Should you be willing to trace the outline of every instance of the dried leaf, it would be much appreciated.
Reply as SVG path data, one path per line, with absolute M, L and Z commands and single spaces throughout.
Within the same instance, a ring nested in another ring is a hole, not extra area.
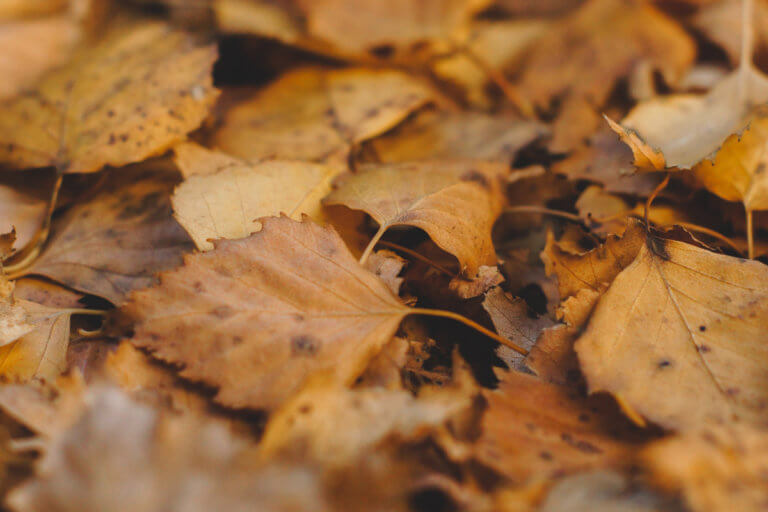
M 768 109 L 762 108 L 757 110 L 749 120 L 749 124 L 742 132 L 729 136 L 711 159 L 706 159 L 694 167 L 694 173 L 707 189 L 726 200 L 742 202 L 747 211 L 768 209 L 768 173 L 766 173 L 766 160 L 765 147 L 768 136 Z
M 90 200 L 74 206 L 53 224 L 53 234 L 41 256 L 30 268 L 25 270 L 26 275 L 42 275 L 79 290 L 101 296 L 117 304 L 121 304 L 129 291 L 153 284 L 156 272 L 177 266 L 181 261 L 181 254 L 193 247 L 187 236 L 172 217 L 169 195 L 178 178 L 163 168 L 160 162 L 109 172 L 103 186 Z
M 674 95 L 655 98 L 639 104 L 618 124 L 608 118 L 609 125 L 633 151 L 636 167 L 647 170 L 662 170 L 667 168 L 690 169 L 706 159 L 711 159 L 726 139 L 744 128 L 754 106 L 768 101 L 768 78 L 748 62 L 723 79 L 705 95 Z
M 72 16 L 65 15 L 61 16 L 53 16 L 37 19 L 13 21 L 0 24 L 0 74 L 4 79 L 0 86 L 0 100 L 12 97 L 31 86 L 47 71 L 66 62 L 79 35 L 78 28 Z
M 565 299 L 577 294 L 581 289 L 590 289 L 596 291 L 603 289 L 605 284 L 611 283 L 616 276 L 635 259 L 644 241 L 644 230 L 639 223 L 630 223 L 623 237 L 610 236 L 604 245 L 582 254 L 572 254 L 562 249 L 554 239 L 552 234 L 548 232 L 547 245 L 541 255 L 548 275 L 557 275 L 561 299 Z
M 768 269 L 760 263 L 717 254 L 680 242 L 651 238 L 642 247 L 634 262 L 618 275 L 598 304 L 585 333 L 576 343 L 576 350 L 591 391 L 607 391 L 615 395 L 629 416 L 642 425 L 645 418 L 667 428 L 685 430 L 707 423 L 725 423 L 738 418 L 765 424 L 768 393 L 764 385 L 768 378 L 765 362 L 768 355 L 765 321 L 768 317 Z
M 326 204 L 339 204 L 368 213 L 379 225 L 378 238 L 390 227 L 400 225 L 414 226 L 424 230 L 439 247 L 457 258 L 463 275 L 471 279 L 477 276 L 482 265 L 495 266 L 497 261 L 491 238 L 491 229 L 503 205 L 503 181 L 508 171 L 506 166 L 484 162 L 451 160 L 441 161 L 379 165 L 369 164 L 361 166 L 359 172 L 342 177 L 335 189 L 326 199 Z
M 639 488 L 627 478 L 619 473 L 610 471 L 594 471 L 566 477 L 556 484 L 548 494 L 541 506 L 540 512 L 579 512 L 587 510 L 594 512 L 681 512 L 678 507 L 647 489 Z
M 268 511 L 291 510 L 322 510 L 319 489 L 311 474 L 278 467 L 258 468 L 249 460 L 247 444 L 227 433 L 220 425 L 201 422 L 185 417 L 164 416 L 149 408 L 131 401 L 127 396 L 114 389 L 98 388 L 89 393 L 87 409 L 72 427 L 54 438 L 37 466 L 36 476 L 11 494 L 8 499 L 13 509 L 22 512 L 41 511 L 56 512 L 137 511 L 171 511 L 238 510 L 255 509 Z
M 201 251 L 213 249 L 212 239 L 236 239 L 245 237 L 259 230 L 258 218 L 283 213 L 298 220 L 304 213 L 315 219 L 322 219 L 321 200 L 331 190 L 331 181 L 339 171 L 332 167 L 297 161 L 267 161 L 253 164 L 191 144 L 184 144 L 176 147 L 176 162 L 187 177 L 183 183 L 177 187 L 172 198 L 175 217 L 191 236 Z
M 469 408 L 471 400 L 468 394 L 452 390 L 425 390 L 424 396 L 417 398 L 407 391 L 374 389 L 349 390 L 332 386 L 317 386 L 306 390 L 285 404 L 282 409 L 270 419 L 260 444 L 263 457 L 275 457 L 277 453 L 290 454 L 303 460 L 316 460 L 328 465 L 344 465 L 353 462 L 358 455 L 371 450 L 388 438 L 395 438 L 399 440 L 414 440 L 435 432 L 451 417 Z
M 432 98 L 431 90 L 418 80 L 398 71 L 365 69 L 327 70 L 316 68 L 304 68 L 286 74 L 260 92 L 252 99 L 236 106 L 227 113 L 222 126 L 213 136 L 213 145 L 234 156 L 253 161 L 269 158 L 345 163 L 351 146 L 386 131 L 401 121 L 411 112 Z
M 622 468 L 631 465 L 636 446 L 631 442 L 636 433 L 611 404 L 601 404 L 581 397 L 571 389 L 543 382 L 532 376 L 516 372 L 511 372 L 503 376 L 498 390 L 484 392 L 489 407 L 482 420 L 482 434 L 477 443 L 477 458 L 518 484 L 539 479 L 544 479 L 594 468 Z
M 741 38 L 743 18 L 742 6 L 744 1 L 738 0 L 721 0 L 712 2 L 702 6 L 692 19 L 692 24 L 708 38 L 724 49 L 732 63 L 738 63 L 741 52 Z M 754 11 L 750 16 L 755 28 L 756 45 L 758 49 L 765 49 L 768 45 L 768 38 L 766 30 L 768 26 L 768 4 L 763 0 L 755 0 L 753 4 Z
M 94 172 L 107 165 L 122 166 L 162 152 L 198 127 L 207 114 L 217 95 L 212 86 L 211 69 L 217 53 L 214 45 L 197 45 L 189 35 L 157 22 L 138 22 L 114 29 L 96 46 L 83 48 L 68 65 L 47 75 L 34 90 L 0 105 L 0 162 L 19 168 L 55 166 L 60 172 Z
M 24 247 L 33 239 L 43 222 L 45 216 L 47 203 L 46 192 L 46 186 L 48 181 L 36 173 L 34 187 L 15 177 L 16 173 L 12 176 L 5 175 L 0 183 L 0 233 L 5 233 L 15 229 L 16 237 L 16 247 Z
M 530 350 L 543 330 L 553 325 L 553 321 L 545 316 L 539 316 L 532 312 L 523 299 L 511 296 L 499 288 L 494 288 L 487 293 L 483 302 L 483 307 L 490 317 L 497 332 L 502 336 L 512 341 L 520 347 Z M 524 362 L 525 357 L 503 345 L 497 349 L 497 354 L 511 368 L 518 371 L 524 370 L 525 366 Z
M 454 159 L 474 159 L 510 163 L 520 149 L 546 133 L 546 128 L 541 124 L 508 116 L 495 116 L 474 112 L 425 111 L 392 132 L 375 139 L 369 143 L 379 162 L 390 163 L 435 159 L 447 160 Z
M 422 54 L 430 44 L 434 47 L 430 53 L 435 53 L 450 47 L 450 37 L 466 26 L 472 14 L 488 4 L 491 0 L 425 0 L 415 3 L 409 0 L 394 0 L 387 2 L 361 2 L 357 0 L 298 0 L 298 4 L 307 21 L 307 30 L 310 36 L 328 43 L 343 54 L 359 55 L 368 52 L 385 54 L 390 57 L 401 49 L 417 48 Z
M 594 110 L 603 106 L 618 80 L 629 75 L 638 64 L 647 60 L 653 69 L 658 69 L 667 83 L 673 84 L 682 78 L 695 57 L 695 47 L 690 37 L 674 22 L 646 2 L 630 0 L 589 0 L 552 29 L 552 36 L 540 40 L 533 50 L 518 86 L 521 101 L 537 108 L 548 109 L 555 98 L 561 98 L 560 113 L 554 127 L 554 139 L 550 146 L 553 151 L 565 151 L 575 147 L 598 127 L 599 119 Z
M 648 196 L 656 186 L 659 180 L 655 175 L 647 173 L 636 173 L 636 169 L 633 164 L 633 156 L 631 151 L 628 147 L 615 137 L 614 133 L 606 131 L 600 131 L 591 137 L 588 144 L 578 148 L 566 159 L 553 164 L 552 168 L 553 172 L 565 175 L 574 180 L 583 179 L 602 184 L 607 192 L 630 194 L 640 196 Z
M 706 428 L 699 432 L 693 432 L 661 440 L 652 444 L 643 452 L 642 457 L 654 480 L 659 486 L 667 490 L 681 492 L 691 510 L 697 512 L 756 511 L 763 510 L 768 502 L 768 467 L 766 463 L 768 452 L 768 434 L 740 424 L 726 427 Z
M 369 361 L 389 340 L 408 311 L 384 284 L 357 263 L 333 229 L 321 227 L 306 219 L 299 223 L 283 217 L 260 219 L 264 229 L 246 239 L 219 242 L 213 251 L 187 257 L 184 267 L 163 275 L 160 286 L 136 293 L 127 307 L 128 313 L 139 321 L 133 343 L 147 348 L 159 359 L 183 366 L 181 376 L 220 388 L 216 400 L 227 406 L 273 409 L 300 390 L 310 379 L 322 376 L 340 384 L 349 384 L 360 375 Z
M 381 250 L 372 253 L 365 263 L 365 268 L 377 276 L 387 285 L 394 295 L 399 295 L 401 285 L 404 279 L 399 276 L 407 262 L 394 252 L 387 250 Z

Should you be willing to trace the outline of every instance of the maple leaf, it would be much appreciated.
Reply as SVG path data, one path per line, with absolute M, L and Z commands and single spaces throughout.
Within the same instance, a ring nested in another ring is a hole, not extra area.
M 476 442 L 475 453 L 477 458 L 518 484 L 533 480 L 552 477 L 599 467 L 623 468 L 631 463 L 639 438 L 628 422 L 622 423 L 619 412 L 612 407 L 580 397 L 571 389 L 543 382 L 532 376 L 516 372 L 509 372 L 503 376 L 498 390 L 483 392 L 489 403 L 480 427 L 482 433 Z
M 722 427 L 711 427 L 654 442 L 643 451 L 642 458 L 655 484 L 666 490 L 680 492 L 691 510 L 697 512 L 724 512 L 733 510 L 756 511 L 763 509 L 768 501 L 768 469 L 765 461 L 768 454 L 768 438 L 765 431 L 739 424 Z
M 253 164 L 188 143 L 175 147 L 176 163 L 187 177 L 175 190 L 171 200 L 176 218 L 191 236 L 200 251 L 213 249 L 210 239 L 234 239 L 246 237 L 261 228 L 256 218 L 284 213 L 296 220 L 305 214 L 315 219 L 322 219 L 321 200 L 331 189 L 331 181 L 338 174 L 338 170 L 329 166 L 296 161 L 266 161 Z
M 75 205 L 53 224 L 52 235 L 41 255 L 30 267 L 22 271 L 21 275 L 42 275 L 82 291 L 101 296 L 117 304 L 122 303 L 127 293 L 131 290 L 148 286 L 154 282 L 156 272 L 177 266 L 181 261 L 181 254 L 193 247 L 188 237 L 171 216 L 170 193 L 178 178 L 159 162 L 149 164 L 109 172 L 101 189 L 89 200 Z
M 35 89 L 0 105 L 0 162 L 19 168 L 55 166 L 59 172 L 95 172 L 106 165 L 119 166 L 140 161 L 165 150 L 198 126 L 206 116 L 217 95 L 211 84 L 211 69 L 217 54 L 214 45 L 199 45 L 188 35 L 162 23 L 145 21 L 132 23 L 112 29 L 100 43 L 92 47 L 85 47 L 74 56 L 69 64 L 45 76 Z
M 379 165 L 369 164 L 361 166 L 358 173 L 343 176 L 336 185 L 334 190 L 325 200 L 326 204 L 338 204 L 365 211 L 379 223 L 379 229 L 360 261 L 364 260 L 375 244 L 390 227 L 400 225 L 414 226 L 424 230 L 440 248 L 456 256 L 463 274 L 471 279 L 477 276 L 482 266 L 495 266 L 497 261 L 491 238 L 491 229 L 503 205 L 503 179 L 508 172 L 506 166 L 478 161 L 461 161 L 451 160 Z
M 595 111 L 605 103 L 617 80 L 630 74 L 641 61 L 649 62 L 651 67 L 659 70 L 667 83 L 674 83 L 681 79 L 695 58 L 695 47 L 690 37 L 673 21 L 645 2 L 614 0 L 589 0 L 552 29 L 552 37 L 543 38 L 534 46 L 517 87 L 521 102 L 530 106 L 547 109 L 555 98 L 560 98 L 562 103 L 553 129 L 555 137 L 549 148 L 557 153 L 570 150 L 597 128 L 599 119 Z M 584 69 L 593 70 L 585 77 Z
M 227 153 L 248 160 L 257 160 L 269 158 L 345 163 L 351 146 L 385 131 L 400 122 L 411 112 L 432 99 L 433 94 L 429 87 L 417 79 L 398 71 L 361 69 L 327 70 L 319 68 L 303 68 L 284 75 L 261 91 L 252 99 L 239 104 L 227 112 L 222 125 L 212 137 L 212 144 Z
M 765 423 L 765 404 L 768 396 L 763 385 L 768 377 L 764 368 L 766 335 L 764 323 L 768 309 L 768 270 L 760 263 L 717 254 L 684 243 L 649 237 L 632 264 L 619 274 L 598 303 L 585 332 L 576 343 L 575 348 L 591 391 L 605 390 L 615 395 L 629 416 L 638 423 L 644 424 L 646 418 L 668 428 L 686 430 L 708 422 L 722 423 L 738 419 Z
M 405 122 L 393 131 L 371 140 L 368 144 L 375 154 L 378 162 L 389 163 L 428 160 L 474 159 L 507 163 L 513 160 L 518 151 L 539 137 L 547 133 L 546 127 L 540 123 L 522 120 L 511 116 L 495 116 L 474 112 L 427 111 L 417 114 L 414 118 Z

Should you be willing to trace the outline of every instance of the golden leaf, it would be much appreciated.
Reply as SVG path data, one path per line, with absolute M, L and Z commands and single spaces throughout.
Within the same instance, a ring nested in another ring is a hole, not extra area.
M 0 161 L 18 168 L 54 166 L 61 172 L 95 172 L 106 165 L 120 166 L 139 161 L 164 151 L 197 127 L 207 115 L 217 95 L 212 85 L 211 71 L 216 55 L 215 45 L 197 45 L 189 35 L 157 22 L 135 22 L 110 31 L 103 41 L 93 47 L 86 47 L 76 54 L 68 65 L 48 74 L 34 90 L 0 105 Z
M 273 409 L 297 392 L 312 378 L 322 375 L 340 384 L 349 384 L 362 373 L 370 359 L 389 341 L 404 316 L 409 312 L 383 283 L 357 263 L 333 229 L 320 227 L 307 219 L 299 222 L 283 217 L 260 219 L 264 229 L 246 239 L 219 242 L 213 251 L 187 257 L 183 267 L 163 275 L 159 286 L 135 293 L 126 308 L 138 322 L 133 343 L 147 348 L 159 359 L 184 366 L 181 376 L 218 387 L 217 401 L 228 406 Z
M 575 348 L 591 392 L 607 391 L 615 395 L 629 416 L 642 425 L 645 418 L 667 428 L 685 430 L 710 422 L 723 423 L 739 418 L 760 423 L 766 423 L 768 339 L 765 322 L 768 318 L 768 270 L 763 264 L 717 254 L 680 242 L 649 238 L 632 264 L 620 273 L 600 300 L 585 332 L 576 343 Z
M 42 275 L 76 289 L 103 297 L 119 305 L 130 290 L 146 287 L 153 283 L 157 272 L 174 267 L 181 262 L 181 254 L 193 247 L 188 237 L 172 217 L 170 202 L 170 193 L 178 178 L 159 162 L 109 172 L 101 188 L 88 200 L 74 206 L 53 223 L 52 235 L 40 258 L 30 267 L 23 271 L 23 275 Z
M 213 249 L 212 239 L 235 239 L 245 237 L 261 229 L 257 218 L 284 213 L 298 220 L 304 213 L 317 220 L 322 220 L 321 201 L 331 188 L 331 181 L 339 172 L 333 167 L 297 161 L 266 161 L 253 164 L 188 143 L 176 147 L 176 163 L 187 177 L 185 181 L 177 187 L 171 199 L 175 217 L 191 236 L 200 251 Z
M 212 144 L 229 154 L 248 160 L 257 160 L 269 158 L 345 163 L 351 146 L 386 131 L 401 121 L 412 111 L 431 99 L 433 94 L 429 87 L 415 78 L 398 71 L 361 69 L 327 70 L 316 68 L 304 68 L 286 74 L 260 92 L 252 99 L 236 106 L 226 114 L 222 127 L 213 135 Z
M 361 166 L 358 173 L 343 176 L 332 193 L 326 199 L 326 204 L 341 204 L 353 209 L 363 210 L 379 223 L 379 231 L 369 247 L 368 252 L 388 228 L 398 225 L 414 226 L 424 230 L 440 248 L 456 256 L 459 262 L 462 274 L 471 279 L 477 276 L 482 265 L 495 266 L 497 261 L 491 238 L 491 229 L 503 205 L 503 181 L 508 172 L 506 165 L 475 161 L 451 160 L 379 165 L 369 164 Z

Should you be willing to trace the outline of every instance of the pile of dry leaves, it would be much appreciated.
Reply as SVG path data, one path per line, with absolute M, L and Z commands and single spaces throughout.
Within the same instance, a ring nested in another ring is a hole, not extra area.
M 768 216 L 768 80 L 768 0 L 0 0 L 0 467 L 3 507 L 16 512 L 360 511 L 611 512 L 768 511 Z

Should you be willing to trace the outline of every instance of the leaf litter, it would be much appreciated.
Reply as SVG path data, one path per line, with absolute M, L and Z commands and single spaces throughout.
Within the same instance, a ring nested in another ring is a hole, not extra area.
M 12 511 L 197 510 L 568 511 L 573 510 L 762 511 L 768 502 L 765 455 L 768 439 L 768 272 L 764 253 L 768 207 L 764 0 L 667 1 L 593 0 L 266 1 L 0 0 L 0 227 L 0 496 Z

